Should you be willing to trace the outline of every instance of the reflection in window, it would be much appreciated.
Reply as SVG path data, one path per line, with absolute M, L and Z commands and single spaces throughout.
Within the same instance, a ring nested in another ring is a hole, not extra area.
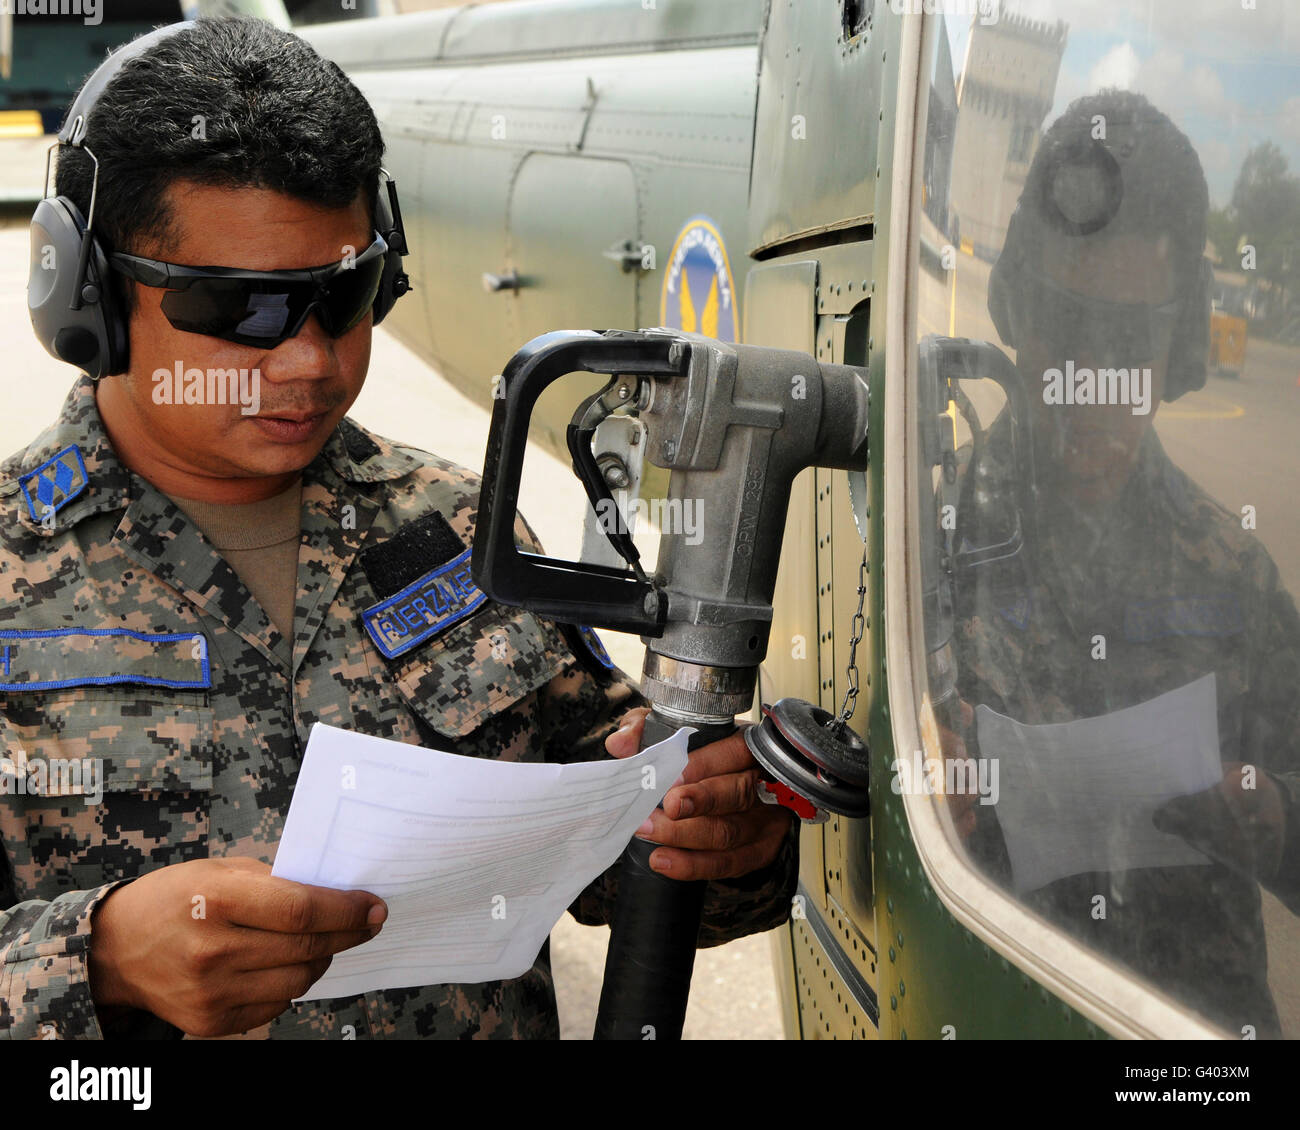
M 941 24 L 932 59 L 920 257 L 918 415 L 926 479 L 921 568 L 932 701 L 944 746 L 945 810 L 969 860 L 1038 914 L 1235 1035 L 1300 1035 L 1300 620 L 1290 591 L 1300 579 L 1300 523 L 1294 509 L 1300 361 L 1300 139 L 1284 93 L 1300 88 L 1300 35 L 1227 5 L 1190 22 L 1182 2 L 1107 6 L 1039 0 L 960 27 Z

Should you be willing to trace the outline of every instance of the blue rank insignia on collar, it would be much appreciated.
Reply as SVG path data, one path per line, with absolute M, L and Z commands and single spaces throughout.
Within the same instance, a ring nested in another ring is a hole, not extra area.
M 33 521 L 40 523 L 54 514 L 85 489 L 89 480 L 82 454 L 76 445 L 71 445 L 58 452 L 55 456 L 32 471 L 20 476 L 19 483 Z
M 486 601 L 487 597 L 472 580 L 470 568 L 471 550 L 465 549 L 462 553 L 424 574 L 392 595 L 363 612 L 363 624 L 378 649 L 388 660 L 399 657 L 475 611 Z

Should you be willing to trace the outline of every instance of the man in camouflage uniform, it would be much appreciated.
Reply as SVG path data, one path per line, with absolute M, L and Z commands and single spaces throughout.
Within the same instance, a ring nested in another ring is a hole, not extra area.
M 1010 412 L 1002 413 L 978 443 L 961 485 L 956 542 L 968 549 L 1003 541 L 1015 507 L 1025 520 L 1026 544 L 1013 556 L 955 572 L 957 686 L 965 709 L 965 746 L 948 733 L 949 755 L 975 743 L 972 706 L 982 704 L 1026 724 L 1050 724 L 1108 715 L 1214 674 L 1223 782 L 1207 792 L 1178 798 L 1155 810 L 1153 823 L 1204 853 L 1201 865 L 1120 867 L 1065 876 L 1021 895 L 1026 904 L 1230 1031 L 1277 1036 L 1280 1028 L 1270 989 L 1260 887 L 1274 892 L 1294 914 L 1300 905 L 1300 617 L 1258 537 L 1171 462 L 1151 425 L 1158 403 L 1204 384 L 1208 296 L 1196 283 L 1206 236 L 1207 189 L 1195 150 L 1167 118 L 1138 95 L 1110 92 L 1075 102 L 1043 138 L 990 286 L 990 309 L 1024 381 L 1031 435 L 1020 437 L 1035 464 L 1013 462 Z M 1081 370 L 1133 362 L 1152 369 L 1150 413 L 1134 412 L 1131 404 L 1048 403 L 1044 375 L 1069 360 Z M 1006 883 L 1013 878 L 996 812 L 967 796 L 953 806 L 957 827 L 973 854 Z M 1060 783 L 1029 764 L 1045 827 L 1057 827 L 1084 798 L 1059 791 Z M 1127 832 L 1117 823 L 1109 850 L 1122 848 Z M 1106 123 L 1107 142 L 1091 141 L 1098 118 Z M 1174 324 L 1174 303 L 1195 305 Z M 1121 191 L 1107 194 L 1106 178 L 1116 173 Z M 1128 359 L 1105 359 L 1115 341 Z M 980 756 L 999 757 L 985 741 Z
M 161 313 L 162 290 L 137 286 L 130 293 L 131 366 L 126 375 L 76 381 L 56 422 L 0 468 L 0 743 L 6 787 L 0 801 L 0 1036 L 25 1039 L 250 1034 L 281 1038 L 558 1037 L 547 946 L 528 973 L 510 982 L 419 987 L 290 1005 L 326 969 L 332 954 L 372 938 L 387 911 L 374 895 L 304 886 L 269 874 L 312 723 L 508 761 L 576 761 L 635 752 L 644 712 L 633 684 L 573 651 L 555 625 L 484 599 L 460 582 L 457 606 L 400 655 L 377 647 L 369 613 L 409 585 L 464 566 L 474 527 L 478 479 L 438 457 L 372 435 L 343 415 L 359 393 L 369 356 L 370 320 L 331 338 L 315 315 L 269 352 L 173 328 Z M 294 37 L 254 21 L 204 22 L 155 46 L 110 83 L 87 126 L 100 166 L 99 205 L 109 243 L 178 263 L 232 263 L 264 271 L 332 261 L 342 245 L 366 246 L 382 143 L 371 111 L 347 78 Z M 699 944 L 713 946 L 786 919 L 798 867 L 789 815 L 754 803 L 755 768 L 738 736 L 702 748 L 643 831 L 661 845 L 654 861 L 673 877 L 711 879 Z M 239 405 L 157 405 L 148 376 L 178 356 L 188 364 L 251 365 L 262 372 L 261 419 L 242 416 Z M 614 890 L 610 873 L 597 878 L 569 909 L 587 925 L 608 922 Z M 59 192 L 85 201 L 88 180 L 61 160 Z M 50 767 L 93 758 L 102 775 L 56 779 Z M 125 199 L 144 220 L 133 235 L 113 232 Z M 206 139 L 186 142 L 196 105 L 207 113 Z M 128 178 L 160 175 L 161 200 Z M 173 103 L 175 124 L 156 117 L 160 100 Z M 540 549 L 521 520 L 520 540 Z

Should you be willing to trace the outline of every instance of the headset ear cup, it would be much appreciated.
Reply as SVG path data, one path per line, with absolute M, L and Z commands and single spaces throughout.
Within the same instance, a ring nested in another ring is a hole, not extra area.
M 376 295 L 373 307 L 373 325 L 379 325 L 400 296 L 395 293 L 396 280 L 401 271 L 401 256 L 398 252 L 391 250 L 386 254 L 379 288 Z
M 373 325 L 380 324 L 399 298 L 410 289 L 402 268 L 402 257 L 406 250 L 404 234 L 395 236 L 398 226 L 389 197 L 389 182 L 385 173 L 381 173 L 377 191 L 376 214 L 376 225 L 379 231 L 390 244 L 390 248 L 385 257 L 383 271 L 373 307 Z
M 91 236 L 91 253 L 87 266 L 86 284 L 95 288 L 97 295 L 93 308 L 98 310 L 103 329 L 105 348 L 102 354 L 103 362 L 98 376 L 112 376 L 125 372 L 129 363 L 129 328 L 117 284 L 106 255 L 98 240 Z
M 1213 266 L 1207 257 L 1201 256 L 1197 269 L 1197 276 L 1181 306 L 1171 342 L 1167 365 L 1163 400 L 1172 401 L 1189 391 L 1195 391 L 1205 386 L 1207 379 L 1212 297 L 1213 293 Z
M 30 227 L 31 251 L 28 286 L 28 308 L 36 336 L 44 348 L 57 359 L 77 366 L 94 379 L 125 370 L 128 359 L 128 339 L 125 326 L 118 314 L 105 255 L 92 235 L 84 297 L 79 309 L 72 309 L 82 243 L 85 233 L 85 221 L 76 205 L 65 196 L 41 199 L 34 213 Z

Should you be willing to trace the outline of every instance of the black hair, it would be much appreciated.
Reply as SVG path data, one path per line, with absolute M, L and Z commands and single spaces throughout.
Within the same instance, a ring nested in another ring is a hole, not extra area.
M 1109 89 L 1074 100 L 1046 132 L 1029 169 L 1022 201 L 1031 203 L 1028 219 L 1067 235 L 1167 235 L 1171 242 L 1171 261 L 1178 280 L 1194 280 L 1206 243 L 1209 204 L 1207 183 L 1200 161 L 1189 139 L 1169 118 L 1140 93 Z M 1079 197 L 1079 213 L 1063 216 L 1059 198 L 1066 193 Z
M 171 182 L 184 179 L 215 187 L 268 189 L 326 207 L 348 207 L 364 189 L 373 223 L 383 144 L 375 114 L 362 94 L 335 63 L 320 56 L 306 41 L 263 20 L 244 17 L 201 19 L 126 63 L 97 99 L 86 121 L 85 144 L 100 164 L 94 223 L 96 234 L 109 249 L 140 253 L 146 240 L 166 247 L 176 236 L 175 217 L 169 213 L 164 195 Z M 94 165 L 85 153 L 64 145 L 59 152 L 55 188 L 88 215 Z

